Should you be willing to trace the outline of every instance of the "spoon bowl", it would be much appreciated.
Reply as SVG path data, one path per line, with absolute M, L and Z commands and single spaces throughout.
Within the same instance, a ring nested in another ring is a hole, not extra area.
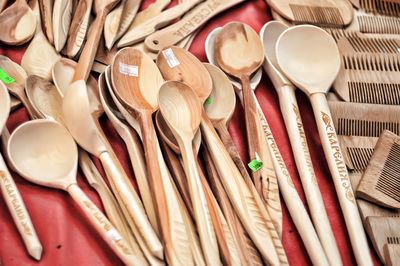
M 6 87 L 3 83 L 4 82 L 0 82 L 0 134 L 8 118 L 10 109 L 10 97 Z
M 335 79 L 339 71 L 340 65 L 340 55 L 335 41 L 330 35 L 319 27 L 308 25 L 298 25 L 290 28 L 284 31 L 277 40 L 276 47 L 276 57 L 280 68 L 293 83 L 307 94 L 310 95 L 314 93 L 326 93 Z
M 76 176 L 78 155 L 76 144 L 72 137 L 66 129 L 58 123 L 53 121 L 39 119 L 27 122 L 17 128 L 10 137 L 8 148 L 8 153 L 13 164 L 19 173 L 31 182 L 45 186 L 66 190 L 69 185 L 76 182 Z
M 210 64 L 214 65 L 218 67 L 219 67 L 218 63 L 216 59 L 214 50 L 216 37 L 222 28 L 223 27 L 218 27 L 209 33 L 209 34 L 206 39 L 205 44 L 205 49 L 207 58 Z M 262 77 L 262 71 L 260 68 L 255 74 L 251 76 L 250 83 L 251 89 L 255 90 L 260 82 Z M 229 80 L 234 86 L 240 90 L 242 89 L 242 87 L 241 83 L 236 80 L 235 78 L 228 76 Z

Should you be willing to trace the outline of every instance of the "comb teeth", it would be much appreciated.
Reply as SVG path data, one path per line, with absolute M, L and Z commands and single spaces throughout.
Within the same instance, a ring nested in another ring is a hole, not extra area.
M 356 82 L 347 82 L 348 87 L 349 91 L 350 101 L 353 102 L 366 103 L 381 104 L 396 105 L 400 105 L 400 84 L 378 83 Z
M 379 137 L 384 130 L 389 130 L 398 135 L 400 132 L 400 124 L 395 122 L 386 122 L 372 121 L 352 119 L 340 118 L 338 120 L 338 135 L 351 136 Z
M 389 236 L 391 237 L 387 237 L 387 243 L 390 244 L 400 244 L 400 237 L 398 236 Z
M 353 55 L 342 55 L 344 69 L 349 70 L 360 70 L 375 71 L 396 72 L 400 72 L 400 63 L 399 56 L 390 55 L 382 54 L 375 54 L 371 55 L 367 54 L 357 54 Z
M 400 3 L 397 2 L 392 0 L 393 1 L 381 0 L 372 0 L 374 1 L 368 0 L 361 0 L 360 3 L 360 7 L 366 11 L 367 12 L 378 13 L 383 15 L 394 16 L 399 16 L 400 14 Z
M 396 39 L 382 38 L 362 38 L 354 34 L 351 36 L 345 37 L 349 42 L 353 48 L 356 52 L 383 53 L 389 53 L 398 54 L 400 45 L 398 43 Z
M 394 199 L 400 202 L 400 162 L 399 164 L 400 158 L 400 145 L 396 143 L 393 143 L 377 183 L 376 188 L 377 190 Z
M 313 6 L 309 6 L 294 4 L 289 4 L 294 17 L 294 23 L 308 23 L 326 26 L 342 27 L 344 23 L 341 15 L 337 7 L 333 7 Z
M 357 16 L 357 19 L 359 27 L 360 32 L 365 33 L 369 33 L 390 34 L 400 34 L 400 18 L 394 17 L 367 16 L 363 15 L 359 16 Z
M 367 169 L 366 168 L 374 150 L 373 148 L 365 148 L 351 147 L 347 147 L 347 151 L 349 155 L 350 159 L 351 162 L 354 168 L 354 171 L 361 171 L 365 169 Z

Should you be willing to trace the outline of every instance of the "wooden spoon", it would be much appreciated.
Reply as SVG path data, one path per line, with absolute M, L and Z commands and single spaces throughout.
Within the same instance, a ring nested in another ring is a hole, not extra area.
M 59 52 L 63 49 L 68 37 L 69 29 L 71 24 L 72 14 L 72 1 L 68 0 L 54 0 L 53 11 L 52 21 L 53 29 L 54 42 L 54 46 L 57 52 Z M 81 16 L 83 14 L 79 13 Z
M 74 58 L 78 54 L 81 49 L 87 34 L 89 27 L 89 23 L 90 15 L 92 7 L 93 0 L 80 0 L 78 4 L 70 25 L 68 35 L 69 35 L 67 45 L 67 56 L 70 58 Z
M 136 265 L 138 258 L 134 255 L 132 250 L 125 240 L 96 206 L 90 200 L 78 186 L 76 182 L 76 177 L 78 154 L 76 144 L 66 128 L 54 121 L 38 119 L 27 122 L 21 125 L 11 134 L 8 146 L 8 152 L 13 163 L 18 172 L 29 181 L 37 184 L 67 191 L 81 208 L 91 223 L 102 237 L 123 262 L 129 265 Z
M 47 38 L 50 43 L 54 42 L 53 32 L 52 17 L 53 10 L 54 0 L 39 0 L 40 11 L 42 20 L 43 20 L 43 24 Z
M 0 41 L 6 44 L 11 45 L 18 45 L 23 44 L 30 40 L 35 32 L 36 24 L 36 19 L 34 14 L 31 9 L 27 4 L 25 0 L 17 0 L 0 14 L 0 28 L 2 33 L 0 36 Z
M 186 175 L 188 179 L 188 186 L 194 211 L 194 215 L 198 230 L 206 262 L 210 265 L 219 264 L 220 259 L 218 249 L 215 233 L 211 220 L 209 208 L 200 179 L 197 166 L 193 152 L 192 142 L 195 134 L 200 124 L 201 116 L 201 105 L 194 92 L 185 84 L 173 81 L 169 81 L 161 86 L 159 94 L 159 98 L 160 110 L 167 123 L 174 135 L 181 149 Z
M 15 81 L 7 85 L 9 92 L 19 99 L 23 104 L 27 110 L 29 116 L 33 119 L 36 115 L 36 113 L 26 96 L 24 88 L 25 88 L 25 82 L 27 75 L 25 71 L 21 66 L 16 63 L 12 61 L 7 57 L 3 56 L 0 56 L 0 68 L 6 72 L 9 76 L 15 79 Z
M 139 197 L 136 193 L 118 160 L 115 160 L 109 152 L 105 143 L 104 134 L 95 122 L 93 117 L 98 115 L 92 114 L 87 92 L 86 85 L 83 80 L 75 82 L 71 84 L 64 95 L 63 102 L 63 113 L 66 124 L 68 128 L 80 146 L 100 159 L 107 175 L 118 189 L 118 197 L 120 197 L 120 205 L 124 206 L 128 209 L 130 217 L 134 220 L 152 253 L 159 258 L 163 258 L 163 253 L 161 244 L 146 215 Z
M 340 55 L 336 44 L 333 38 L 323 30 L 315 26 L 303 25 L 293 27 L 286 30 L 279 37 L 276 44 L 276 56 L 279 67 L 292 82 L 309 96 L 313 109 L 324 151 L 333 179 L 336 190 L 349 234 L 355 256 L 358 264 L 363 265 L 373 265 L 368 245 L 350 183 L 347 171 L 340 148 L 328 105 L 325 96 L 325 94 L 335 79 L 340 67 Z
M 273 21 L 265 24 L 261 30 L 260 35 L 263 41 L 265 54 L 264 69 L 271 79 L 278 94 L 281 110 L 289 136 L 297 167 L 302 181 L 303 187 L 314 223 L 316 229 L 320 240 L 329 261 L 333 265 L 341 265 L 342 263 L 335 239 L 329 221 L 318 185 L 312 164 L 304 131 L 295 94 L 295 88 L 289 80 L 280 71 L 276 61 L 275 48 L 276 40 L 283 31 L 288 28 L 285 24 L 277 21 Z M 321 255 L 317 249 L 312 248 L 310 255 L 312 257 L 320 257 Z M 298 226 L 298 231 L 303 231 Z M 302 233 L 302 237 L 308 237 Z
M 7 0 L 0 0 L 0 12 L 3 11 L 4 8 L 7 4 Z
M 108 86 L 106 83 L 106 75 L 111 79 L 111 68 L 108 66 L 104 74 L 101 74 L 99 78 L 99 88 L 100 100 L 109 119 L 118 133 L 125 142 L 131 162 L 140 193 L 146 212 L 153 227 L 158 232 L 158 224 L 157 224 L 155 211 L 149 187 L 145 163 L 144 161 L 142 144 L 137 135 L 119 111 L 111 97 Z
M 214 159 L 215 160 L 225 188 L 239 216 L 241 221 L 265 260 L 272 264 L 279 264 L 279 260 L 284 261 L 287 263 L 283 248 L 279 249 L 279 259 L 273 244 L 283 247 L 273 225 L 268 219 L 269 215 L 261 210 L 258 204 L 240 174 L 215 131 L 204 110 L 202 112 L 201 128 Z M 212 90 L 212 80 L 206 69 L 196 57 L 183 49 L 175 46 L 161 50 L 157 58 L 157 64 L 165 79 L 183 81 L 194 89 L 194 90 L 203 103 L 209 96 Z M 246 195 L 241 197 L 237 195 Z M 272 239 L 270 234 L 273 234 Z M 248 204 L 252 205 L 250 208 Z
M 30 255 L 37 260 L 40 260 L 42 253 L 42 246 L 38 238 L 22 198 L 16 185 L 7 167 L 1 154 L 0 155 L 0 189 L 6 204 L 17 228 Z M 0 135 L 9 115 L 10 105 L 10 98 L 6 86 L 0 81 Z
M 216 37 L 214 51 L 219 66 L 227 73 L 239 79 L 242 83 L 243 103 L 245 114 L 247 138 L 249 150 L 249 155 L 250 161 L 260 158 L 263 163 L 263 167 L 259 170 L 252 173 L 254 184 L 261 196 L 264 191 L 268 191 L 268 195 L 263 196 L 271 216 L 278 231 L 281 232 L 282 224 L 282 216 L 278 188 L 271 154 L 268 150 L 264 150 L 266 141 L 264 135 L 260 129 L 260 121 L 257 108 L 257 102 L 250 87 L 250 75 L 260 67 L 264 58 L 264 53 L 261 41 L 255 31 L 248 25 L 238 22 L 232 22 L 225 25 Z
M 35 15 L 36 15 L 37 23 L 35 36 L 27 48 L 21 61 L 21 66 L 24 68 L 28 75 L 37 75 L 47 79 L 51 80 L 51 70 L 55 62 L 59 60 L 60 56 L 49 42 L 43 33 L 41 27 L 39 6 L 36 0 L 34 0 L 32 9 Z
M 96 14 L 96 18 L 93 23 L 92 27 L 85 45 L 80 56 L 72 82 L 79 80 L 87 80 L 96 54 L 104 24 L 107 15 L 110 11 L 120 0 L 94 0 L 94 9 Z

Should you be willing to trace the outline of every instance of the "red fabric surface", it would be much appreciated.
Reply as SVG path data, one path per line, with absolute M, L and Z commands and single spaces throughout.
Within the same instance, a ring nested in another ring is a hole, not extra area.
M 28 255 L 21 239 L 2 197 L 0 197 L 0 265 L 121 265 L 122 263 L 90 225 L 84 215 L 66 192 L 35 185 L 24 180 L 18 174 L 12 173 L 15 181 L 23 198 L 44 250 L 41 261 L 37 262 Z M 311 107 L 307 98 L 301 91 L 296 92 L 297 97 L 318 182 L 321 190 L 325 205 L 344 265 L 356 265 L 334 187 L 322 149 Z M 265 73 L 256 91 L 256 95 L 271 128 L 281 153 L 301 198 L 304 202 L 304 196 L 288 138 L 278 104 L 278 98 L 272 85 Z M 222 26 L 231 21 L 240 21 L 248 24 L 258 32 L 264 24 L 271 19 L 269 7 L 263 0 L 253 0 L 241 4 L 223 13 L 207 23 L 192 44 L 190 51 L 202 61 L 207 61 L 205 56 L 204 43 L 207 36 L 215 27 Z M 311 265 L 308 255 L 285 206 L 283 199 L 281 199 L 283 211 L 283 243 L 290 265 Z M 244 116 L 243 109 L 238 101 L 237 106 L 229 127 L 232 137 L 244 161 L 248 162 Z M 134 180 L 134 176 L 129 161 L 127 152 L 122 141 L 106 117 L 102 117 L 102 124 L 105 131 L 128 175 Z M 12 132 L 18 125 L 27 120 L 27 116 L 24 108 L 20 108 L 12 113 L 7 123 L 8 129 Z M 88 184 L 79 171 L 77 178 L 78 184 L 95 204 L 102 209 L 101 203 L 96 193 Z M 0 54 L 6 55 L 19 64 L 26 47 L 10 47 L 1 45 Z M 370 242 L 371 251 L 375 264 L 379 266 L 379 262 Z M 153 1 L 145 0 L 142 5 L 146 6 Z M 99 162 L 96 159 L 96 164 L 103 175 Z

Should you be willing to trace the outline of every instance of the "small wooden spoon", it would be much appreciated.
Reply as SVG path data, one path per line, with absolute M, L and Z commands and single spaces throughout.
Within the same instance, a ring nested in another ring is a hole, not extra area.
M 201 128 L 209 148 L 217 165 L 222 180 L 227 193 L 235 208 L 241 221 L 265 260 L 272 264 L 279 264 L 279 260 L 288 262 L 287 261 L 279 238 L 272 224 L 266 211 L 263 211 L 244 181 L 215 131 L 204 110 L 202 112 Z M 164 77 L 168 80 L 176 80 L 184 82 L 193 88 L 203 103 L 208 98 L 212 90 L 212 80 L 206 69 L 196 57 L 187 51 L 178 47 L 172 46 L 172 47 L 161 50 L 157 58 L 157 64 Z M 246 195 L 246 201 L 243 201 L 243 197 L 238 197 L 239 194 Z M 279 247 L 279 259 L 276 251 L 275 246 Z M 254 204 L 251 208 L 247 204 Z M 255 226 L 255 224 L 263 226 L 261 227 Z M 272 238 L 270 234 L 273 234 Z
M 9 76 L 15 79 L 15 81 L 7 85 L 9 92 L 19 99 L 27 109 L 28 115 L 32 118 L 36 117 L 36 113 L 26 96 L 24 88 L 25 88 L 25 82 L 27 75 L 25 71 L 21 66 L 16 63 L 12 61 L 7 57 L 3 56 L 0 56 L 0 68 L 4 70 Z
M 69 29 L 71 24 L 72 14 L 72 1 L 68 0 L 54 0 L 52 19 L 53 32 L 54 42 L 54 46 L 57 52 L 59 52 L 63 49 L 68 37 Z
M 0 28 L 2 33 L 0 36 L 0 41 L 6 44 L 11 45 L 19 45 L 25 43 L 30 40 L 35 32 L 36 24 L 36 19 L 34 14 L 31 9 L 27 4 L 25 0 L 16 0 L 13 4 L 3 11 L 0 15 Z
M 0 152 L 0 189 L 6 204 L 17 228 L 30 255 L 37 260 L 40 260 L 42 253 L 42 246 L 38 238 L 22 198 L 16 185 L 7 167 Z M 6 86 L 0 81 L 0 135 L 9 115 L 10 99 Z
M 27 122 L 21 125 L 11 134 L 8 146 L 8 152 L 14 166 L 20 174 L 28 180 L 36 184 L 64 190 L 68 192 L 82 209 L 89 220 L 98 232 L 122 261 L 128 265 L 135 265 L 139 261 L 125 240 L 96 206 L 90 200 L 78 186 L 76 182 L 76 176 L 78 156 L 77 148 L 75 142 L 67 129 L 57 122 L 49 120 L 40 119 Z
M 325 94 L 328 90 L 337 76 L 340 66 L 340 55 L 336 44 L 333 38 L 323 30 L 317 27 L 308 25 L 303 25 L 290 28 L 284 31 L 279 37 L 276 44 L 276 55 L 278 64 L 280 68 L 289 79 L 299 88 L 309 96 L 313 109 L 324 151 L 333 179 L 337 194 L 349 234 L 355 256 L 358 264 L 363 265 L 373 265 L 368 245 L 363 227 L 357 207 L 345 164 L 340 148 L 329 108 L 326 99 Z
M 197 97 L 190 87 L 182 83 L 171 81 L 160 86 L 159 98 L 160 110 L 179 144 L 184 162 L 184 167 L 188 181 L 188 186 L 195 216 L 194 214 L 204 254 L 207 264 L 211 265 L 216 264 L 220 261 L 215 233 L 211 220 L 209 208 L 200 179 L 197 165 L 193 151 L 192 142 L 195 134 L 200 124 L 201 116 L 201 105 Z
M 53 34 L 52 17 L 54 0 L 39 0 L 40 11 L 42 20 L 43 20 L 43 24 L 47 38 L 50 43 L 54 42 Z

